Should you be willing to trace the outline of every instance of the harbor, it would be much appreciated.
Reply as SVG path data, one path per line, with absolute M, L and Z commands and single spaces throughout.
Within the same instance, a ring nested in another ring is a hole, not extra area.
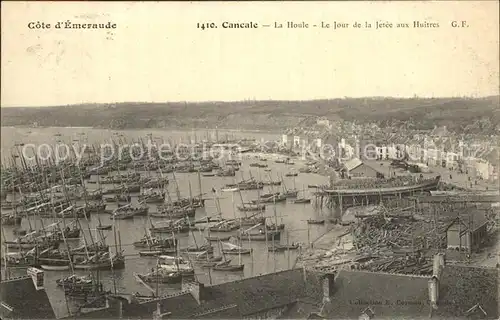
M 74 223 L 82 230 L 81 235 L 60 241 L 62 249 L 66 243 L 73 248 L 80 248 L 80 252 L 85 256 L 85 247 L 95 242 L 109 247 L 107 252 L 121 256 L 124 260 L 124 266 L 119 268 L 117 264 L 99 272 L 99 279 L 104 287 L 114 292 L 131 292 L 150 295 L 150 286 L 157 295 L 179 291 L 180 282 L 175 283 L 144 286 L 142 282 L 137 280 L 137 274 L 147 274 L 158 265 L 156 256 L 162 253 L 175 256 L 186 248 L 200 246 L 210 240 L 216 256 L 223 252 L 236 264 L 245 265 L 239 272 L 227 272 L 207 269 L 194 263 L 195 277 L 206 283 L 220 283 L 292 268 L 300 251 L 330 228 L 330 223 L 319 225 L 306 223 L 310 219 L 329 214 L 314 207 L 314 203 L 294 203 L 297 197 L 310 200 L 315 192 L 307 185 L 324 185 L 329 180 L 325 177 L 310 173 L 287 177 L 286 173 L 295 167 L 305 166 L 305 162 L 297 159 L 293 165 L 280 163 L 284 156 L 272 154 L 243 153 L 236 176 L 206 177 L 197 172 L 178 172 L 162 173 L 124 168 L 97 175 L 92 172 L 95 166 L 80 169 L 80 173 L 85 189 L 76 183 L 65 188 L 66 193 L 45 194 L 42 189 L 38 194 L 54 201 L 70 197 L 70 188 L 78 188 L 79 197 L 75 197 L 57 214 L 38 205 L 2 209 L 2 217 L 13 216 L 21 219 L 21 224 L 3 225 L 2 244 L 12 243 L 7 249 L 7 254 L 12 256 L 16 253 L 25 259 L 28 249 L 33 251 L 34 245 L 26 244 L 26 248 L 16 247 L 16 239 L 30 239 L 26 236 L 16 237 L 15 233 L 21 230 L 39 230 L 46 231 Z M 71 273 L 69 266 L 49 267 L 42 263 L 36 265 L 45 270 L 46 289 L 61 313 L 67 312 L 64 293 L 55 281 Z M 140 199 L 152 199 L 153 192 L 160 193 L 162 189 L 142 187 L 134 191 L 109 193 L 125 180 L 128 185 L 140 182 L 144 176 L 144 184 L 161 179 L 165 182 L 163 197 L 157 201 L 145 201 L 139 204 Z M 193 206 L 193 215 L 172 211 L 169 206 L 183 198 L 203 201 L 203 205 Z M 170 238 L 173 234 L 178 241 L 179 250 L 156 250 L 153 241 Z M 24 191 L 21 186 L 17 192 L 9 192 L 3 203 L 16 204 L 28 190 Z M 12 276 L 21 275 L 30 264 L 18 267 L 15 263 L 1 270 Z M 239 237 L 239 231 L 253 228 L 252 215 L 256 225 L 265 221 L 269 234 L 266 238 L 262 232 L 262 225 Z M 260 180 L 266 185 L 248 190 L 237 181 Z M 240 255 L 221 249 L 219 245 L 227 246 L 231 244 L 245 248 Z M 53 137 L 63 140 L 65 136 L 48 128 L 46 137 L 36 137 L 49 140 Z M 80 276 L 88 275 L 89 270 L 83 270 L 75 263 L 74 274 Z M 93 208 L 75 219 L 76 208 Z M 192 224 L 183 230 L 178 227 L 186 216 Z M 235 228 L 220 228 L 223 221 L 234 221 Z M 283 227 L 273 241 L 272 225 Z M 89 200 L 90 195 L 97 195 L 100 187 L 102 195 L 100 200 Z M 254 162 L 266 164 L 266 169 L 250 166 Z M 141 213 L 138 209 L 126 211 L 127 203 L 133 208 L 146 207 Z M 283 201 L 277 195 L 287 193 L 292 197 Z M 117 202 L 116 196 L 125 196 L 124 202 Z M 81 137 L 77 128 L 72 136 Z M 209 217 L 211 225 L 202 222 Z M 232 189 L 224 188 L 228 185 L 237 185 Z M 142 248 L 136 243 L 141 241 L 145 244 Z M 60 215 L 65 210 L 73 214 Z M 68 175 L 64 179 L 76 178 Z M 85 138 L 92 136 L 92 129 L 89 134 Z M 117 215 L 118 206 L 121 213 Z M 63 257 L 59 260 L 69 260 Z
M 22 275 L 34 268 L 43 274 L 44 287 L 57 317 L 62 318 L 95 309 L 92 305 L 105 303 L 112 295 L 130 294 L 137 299 L 144 300 L 182 293 L 186 282 L 192 281 L 213 286 L 300 268 L 322 273 L 338 272 L 342 270 L 363 270 L 425 276 L 432 275 L 432 256 L 446 247 L 447 226 L 457 219 L 465 219 L 472 225 L 481 221 L 484 231 L 479 237 L 486 237 L 497 229 L 493 207 L 497 199 L 455 187 L 452 192 L 436 173 L 410 173 L 396 162 L 388 172 L 355 158 L 340 166 L 330 167 L 312 153 L 299 155 L 285 145 L 269 150 L 258 133 L 210 132 L 178 132 L 178 145 L 187 140 L 182 154 L 169 154 L 166 161 L 153 147 L 146 156 L 133 161 L 133 151 L 123 158 L 108 155 L 96 148 L 104 142 L 88 141 L 93 131 L 76 129 L 66 129 L 67 137 L 58 129 L 38 129 L 37 139 L 54 140 L 54 147 L 69 139 L 77 146 L 83 142 L 91 151 L 76 164 L 76 158 L 57 163 L 53 160 L 28 158 L 17 143 L 10 147 L 11 159 L 4 159 L 4 178 L 2 208 L 2 276 L 7 279 Z M 159 144 L 167 139 L 174 145 L 175 132 L 155 132 L 132 138 L 137 132 L 110 133 L 107 144 L 118 150 L 131 145 Z M 447 254 L 454 261 L 471 261 L 478 247 L 467 240 L 459 251 L 452 249 Z M 209 154 L 188 154 L 187 149 L 200 153 L 202 143 L 219 151 Z M 476 203 L 483 203 L 484 211 L 473 215 L 465 209 Z M 458 192 L 471 195 L 460 202 L 450 196 Z M 454 203 L 462 210 L 463 214 L 447 214 Z M 358 171 L 366 178 L 351 178 Z M 24 136 L 30 140 L 31 130 L 25 130 Z M 239 154 L 229 146 L 239 145 Z M 100 164 L 104 153 L 107 161 Z M 274 136 L 277 147 L 279 136 Z

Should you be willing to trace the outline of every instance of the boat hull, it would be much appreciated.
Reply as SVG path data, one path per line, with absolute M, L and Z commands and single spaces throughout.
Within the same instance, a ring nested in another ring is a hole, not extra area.
M 68 265 L 59 266 L 51 265 L 47 265 L 41 264 L 40 266 L 42 270 L 49 271 L 65 271 L 70 269 L 69 263 Z

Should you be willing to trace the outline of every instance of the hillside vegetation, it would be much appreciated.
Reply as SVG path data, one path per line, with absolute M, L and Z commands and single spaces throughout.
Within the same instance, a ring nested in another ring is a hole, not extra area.
M 475 99 L 469 98 L 402 99 L 390 98 L 353 98 L 305 101 L 251 101 L 229 102 L 177 103 L 137 103 L 89 104 L 36 108 L 2 108 L 1 126 L 30 126 L 36 123 L 40 126 L 84 126 L 115 129 L 144 128 L 202 128 L 211 127 L 243 129 L 278 130 L 295 126 L 312 117 L 325 116 L 331 119 L 342 119 L 359 123 L 375 122 L 383 127 L 403 125 L 413 129 L 431 129 L 435 126 L 447 126 L 448 130 L 463 133 L 480 133 L 491 134 L 497 132 L 500 125 L 500 117 L 499 96 Z

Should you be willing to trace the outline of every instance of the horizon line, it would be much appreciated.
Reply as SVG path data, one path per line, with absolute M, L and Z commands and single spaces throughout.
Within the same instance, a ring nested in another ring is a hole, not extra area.
M 415 96 L 369 96 L 351 97 L 323 98 L 301 99 L 254 99 L 232 100 L 213 100 L 191 101 L 161 101 L 157 102 L 149 101 L 132 101 L 110 102 L 83 102 L 66 104 L 52 105 L 29 106 L 23 105 L 0 105 L 0 108 L 48 108 L 71 107 L 86 105 L 112 105 L 135 104 L 192 104 L 215 103 L 231 103 L 254 102 L 306 102 L 323 101 L 346 100 L 377 99 L 409 100 L 414 99 L 425 99 L 429 100 L 436 99 L 453 99 L 476 100 L 494 98 L 500 98 L 500 93 L 498 94 L 479 96 L 441 96 L 437 97 Z

